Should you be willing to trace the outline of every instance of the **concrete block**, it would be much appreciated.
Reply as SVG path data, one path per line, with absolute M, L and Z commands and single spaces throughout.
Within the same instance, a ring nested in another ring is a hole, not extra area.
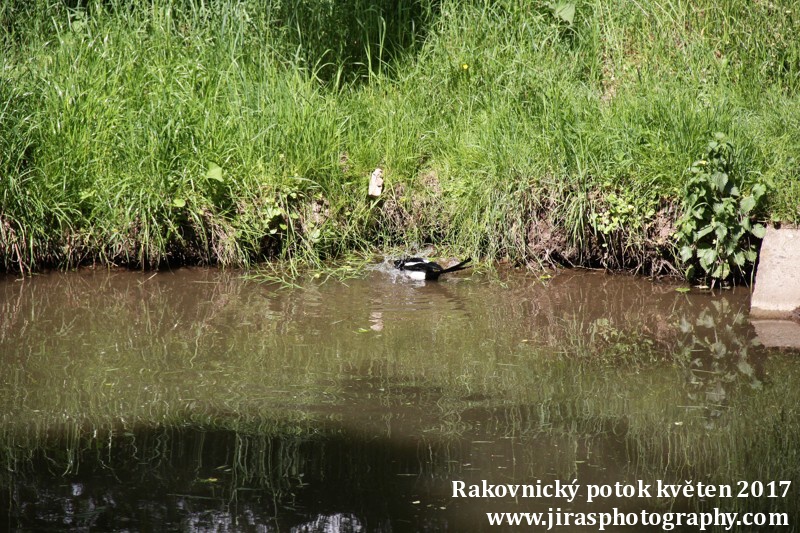
M 787 348 L 800 349 L 800 323 L 789 320 L 755 319 L 751 321 L 755 329 L 759 341 L 766 347 L 782 347 Z
M 754 289 L 751 300 L 751 316 L 767 318 L 788 318 L 794 310 L 800 307 L 800 229 L 794 228 L 777 229 L 768 226 L 761 248 Z

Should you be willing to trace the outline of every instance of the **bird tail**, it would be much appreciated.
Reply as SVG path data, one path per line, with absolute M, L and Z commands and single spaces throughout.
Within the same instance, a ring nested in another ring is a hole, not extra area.
M 468 258 L 463 261 L 451 267 L 442 270 L 441 274 L 458 271 L 463 270 L 472 266 L 467 264 L 471 262 L 471 258 Z

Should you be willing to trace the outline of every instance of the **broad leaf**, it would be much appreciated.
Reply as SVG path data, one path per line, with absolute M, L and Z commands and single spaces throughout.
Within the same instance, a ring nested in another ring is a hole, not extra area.
M 574 20 L 575 10 L 575 3 L 562 3 L 551 7 L 552 10 L 555 17 L 565 22 L 570 25 L 572 25 Z
M 766 229 L 763 225 L 759 224 L 754 224 L 751 230 L 751 233 L 756 237 L 760 239 L 763 239 L 766 233 Z
M 717 259 L 718 255 L 715 249 L 708 247 L 698 248 L 697 253 L 698 258 L 700 263 L 704 270 L 709 271 L 710 267 Z
M 720 192 L 724 192 L 729 180 L 727 174 L 719 172 L 715 172 L 712 176 L 712 180 L 715 185 Z
M 740 204 L 740 210 L 743 214 L 747 214 L 754 208 L 756 204 L 756 200 L 754 196 L 746 196 L 741 199 Z
M 727 278 L 730 274 L 730 267 L 727 262 L 719 263 L 712 273 L 711 276 L 718 279 L 723 280 Z
M 206 173 L 206 179 L 216 181 L 220 183 L 224 183 L 223 177 L 222 168 L 217 165 L 212 163 L 209 167 Z

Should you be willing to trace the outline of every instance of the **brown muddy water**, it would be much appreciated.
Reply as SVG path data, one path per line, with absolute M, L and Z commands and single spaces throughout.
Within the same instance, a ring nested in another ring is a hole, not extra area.
M 748 290 L 681 293 L 676 285 L 588 272 L 565 272 L 546 280 L 530 273 L 504 273 L 492 280 L 466 272 L 435 283 L 406 282 L 380 267 L 361 279 L 309 283 L 294 289 L 243 279 L 239 273 L 189 269 L 158 273 L 89 271 L 0 282 L 0 531 L 421 531 L 548 530 L 489 525 L 488 513 L 585 513 L 582 518 L 618 511 L 639 517 L 637 525 L 605 527 L 605 531 L 659 531 L 667 527 L 642 525 L 642 511 L 659 514 L 662 525 L 676 512 L 783 513 L 788 526 L 732 526 L 734 531 L 797 531 L 800 469 L 800 356 L 793 351 L 761 348 L 748 318 Z M 587 499 L 590 486 L 651 484 L 731 486 L 733 497 L 693 493 Z M 572 502 L 561 493 L 508 497 L 498 485 L 556 486 L 578 486 Z M 600 525 L 577 526 L 562 514 L 552 531 L 597 531 Z M 466 497 L 454 492 L 454 482 L 463 482 Z M 682 525 L 672 531 L 698 531 L 699 527 Z

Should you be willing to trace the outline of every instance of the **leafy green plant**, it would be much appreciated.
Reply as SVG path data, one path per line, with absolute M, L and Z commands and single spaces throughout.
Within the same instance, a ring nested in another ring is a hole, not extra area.
M 697 274 L 696 265 L 701 267 L 704 277 L 711 278 L 712 285 L 718 281 L 725 281 L 733 274 L 741 274 L 756 260 L 757 252 L 751 237 L 762 239 L 765 233 L 764 225 L 752 222 L 767 189 L 761 182 L 754 185 L 749 195 L 743 195 L 735 180 L 733 146 L 722 133 L 717 133 L 708 146 L 705 159 L 696 161 L 690 169 L 691 176 L 684 191 L 684 213 L 678 222 L 676 236 L 678 240 L 681 261 L 687 266 L 686 277 L 692 279 Z
M 601 200 L 596 210 L 590 215 L 589 219 L 593 229 L 607 238 L 616 232 L 628 230 L 640 226 L 647 220 L 653 217 L 655 213 L 653 205 L 653 199 L 641 195 L 631 190 L 621 190 L 613 188 L 610 182 L 605 182 L 603 188 L 599 190 Z

